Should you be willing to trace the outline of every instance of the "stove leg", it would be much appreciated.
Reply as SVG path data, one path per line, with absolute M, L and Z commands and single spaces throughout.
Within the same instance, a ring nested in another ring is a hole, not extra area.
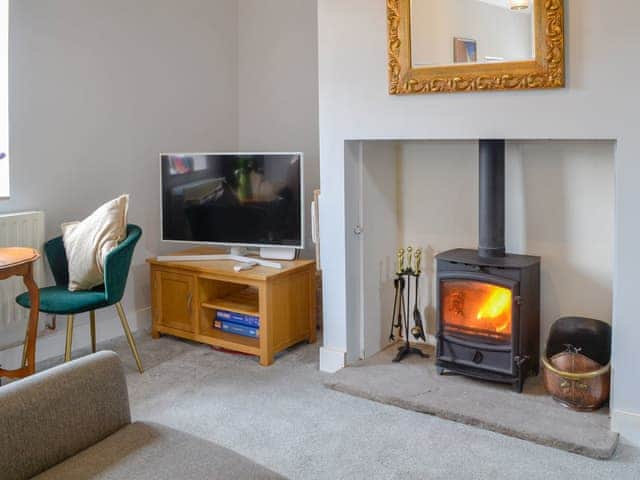
M 445 369 L 442 367 L 436 367 L 437 374 L 441 376 L 444 375 Z
M 515 393 L 522 393 L 523 391 L 523 383 L 524 383 L 522 379 L 518 379 L 513 385 L 512 388 Z

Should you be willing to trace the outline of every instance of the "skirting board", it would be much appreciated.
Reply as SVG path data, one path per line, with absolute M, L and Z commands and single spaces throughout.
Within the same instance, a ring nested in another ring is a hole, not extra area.
M 319 370 L 328 373 L 334 373 L 345 367 L 346 361 L 346 352 L 341 350 L 334 349 L 324 346 L 320 348 Z
M 624 440 L 636 446 L 640 447 L 640 414 L 628 412 L 620 410 L 613 410 L 611 413 L 611 429 L 615 432 L 619 433 Z
M 60 314 L 57 318 L 57 328 L 55 332 L 48 333 L 38 336 L 36 350 L 36 363 L 64 354 L 66 334 L 66 317 Z M 120 337 L 124 335 L 120 321 L 113 306 L 113 315 L 106 318 L 96 318 L 96 331 L 97 343 Z M 74 322 L 73 350 L 90 347 L 90 329 L 87 314 L 77 316 Z M 151 308 L 147 307 L 136 311 L 127 311 L 126 314 L 132 331 L 151 329 Z M 5 368 L 17 368 L 20 364 L 22 357 L 22 345 L 0 351 L 0 363 Z M 107 307 L 104 312 L 110 311 Z

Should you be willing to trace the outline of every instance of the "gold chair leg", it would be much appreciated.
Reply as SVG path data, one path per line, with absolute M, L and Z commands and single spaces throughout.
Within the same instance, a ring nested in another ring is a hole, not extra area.
M 129 326 L 124 310 L 120 302 L 119 302 L 114 305 L 120 318 L 122 325 L 124 331 L 131 350 L 135 359 L 139 372 L 142 373 L 144 372 L 134 339 Z
M 92 352 L 95 353 L 96 351 L 96 332 L 95 315 L 95 311 L 90 311 L 90 322 L 91 342 Z
M 23 368 L 27 366 L 27 350 L 28 340 L 29 328 L 27 325 L 27 328 L 24 341 L 22 355 L 22 366 Z
M 66 339 L 65 354 L 65 363 L 71 360 L 72 347 L 73 331 L 74 315 L 68 315 L 67 318 Z

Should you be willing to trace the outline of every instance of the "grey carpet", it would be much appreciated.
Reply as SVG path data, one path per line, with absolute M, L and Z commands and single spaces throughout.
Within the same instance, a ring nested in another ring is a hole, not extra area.
M 546 394 L 541 377 L 528 379 L 522 394 L 513 392 L 510 386 L 482 381 L 448 373 L 443 376 L 437 375 L 432 349 L 428 348 L 431 358 L 423 359 L 412 355 L 400 363 L 392 363 L 397 350 L 396 346 L 391 346 L 374 356 L 340 371 L 325 383 L 329 387 L 338 391 L 396 406 L 483 428 L 507 435 L 599 459 L 608 459 L 612 457 L 618 443 L 618 435 L 610 431 L 610 422 L 607 407 L 592 413 L 571 411 L 561 406 Z
M 459 480 L 506 479 L 605 479 L 628 480 L 640 478 L 640 450 L 622 444 L 611 461 L 599 461 L 431 416 L 347 395 L 325 388 L 323 382 L 332 377 L 317 371 L 318 346 L 302 345 L 280 356 L 272 367 L 261 368 L 254 358 L 217 352 L 207 347 L 165 337 L 155 341 L 144 335 L 138 336 L 141 356 L 148 371 L 140 376 L 124 339 L 108 343 L 100 347 L 116 350 L 125 362 L 134 419 L 152 421 L 185 431 L 218 443 L 292 479 L 399 479 Z

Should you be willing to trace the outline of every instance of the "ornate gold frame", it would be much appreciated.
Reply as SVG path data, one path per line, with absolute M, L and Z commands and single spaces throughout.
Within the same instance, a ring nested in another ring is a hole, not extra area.
M 387 0 L 389 72 L 389 92 L 394 95 L 497 90 L 506 90 L 560 88 L 565 86 L 564 47 L 564 0 L 534 0 L 535 59 L 523 61 L 475 64 L 461 64 L 414 68 L 412 64 L 411 43 L 411 19 L 410 8 L 411 0 Z

